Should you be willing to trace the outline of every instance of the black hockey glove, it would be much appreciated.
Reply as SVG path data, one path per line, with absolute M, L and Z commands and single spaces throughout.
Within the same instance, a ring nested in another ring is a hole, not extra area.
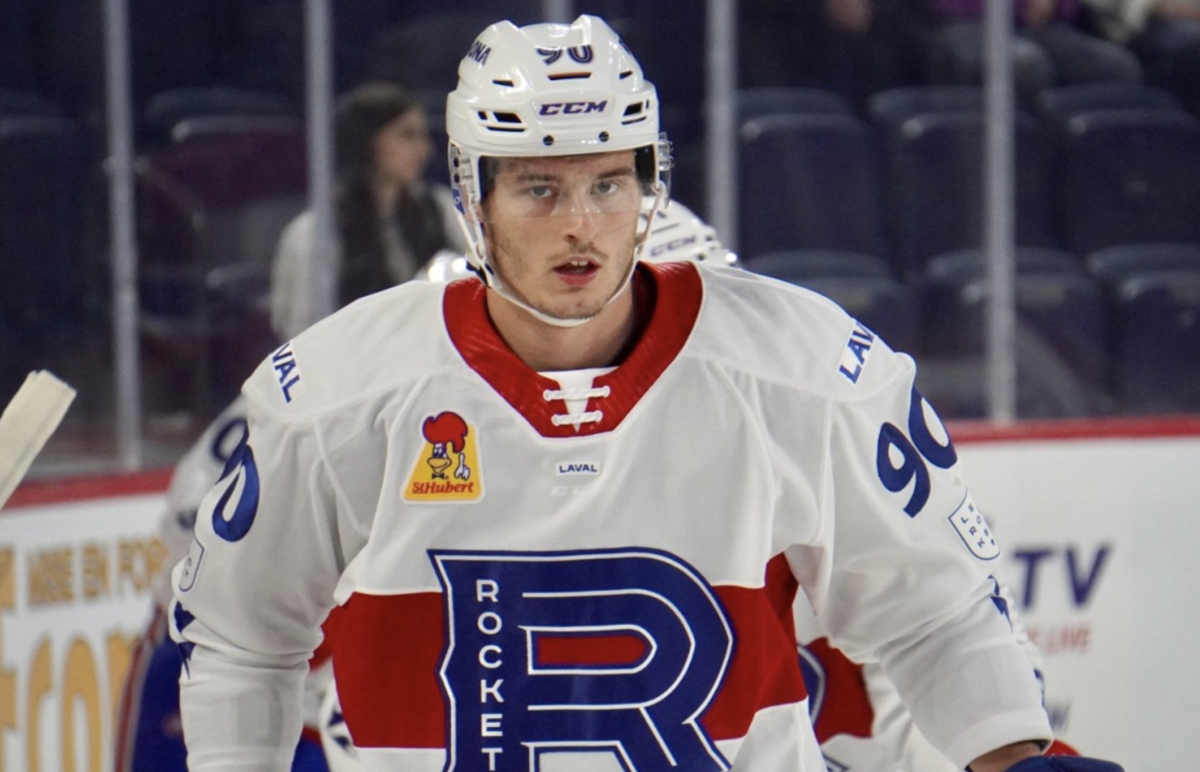
M 1123 767 L 1112 762 L 1096 759 L 1074 756 L 1039 756 L 1025 759 L 1008 768 L 1007 772 L 1124 772 Z

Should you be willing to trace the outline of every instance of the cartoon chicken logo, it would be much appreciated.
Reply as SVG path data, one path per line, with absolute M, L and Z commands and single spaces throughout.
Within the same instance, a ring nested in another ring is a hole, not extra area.
M 432 453 L 427 461 L 432 470 L 432 477 L 436 479 L 446 479 L 446 470 L 452 463 L 447 452 L 448 448 L 458 455 L 458 463 L 453 476 L 468 481 L 471 473 L 465 462 L 465 445 L 468 428 L 464 420 L 453 412 L 443 412 L 437 416 L 426 418 L 421 431 L 425 438 L 432 446 Z
M 425 418 L 421 430 L 424 446 L 409 476 L 404 495 L 409 501 L 458 501 L 479 499 L 482 494 L 482 486 L 473 470 L 477 468 L 477 451 L 474 441 L 474 434 L 467 422 L 457 413 L 447 411 Z

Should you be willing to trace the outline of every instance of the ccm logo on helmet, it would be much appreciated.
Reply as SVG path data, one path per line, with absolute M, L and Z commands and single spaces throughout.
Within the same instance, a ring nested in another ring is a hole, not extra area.
M 545 116 L 583 114 L 603 112 L 607 105 L 607 100 L 597 102 L 574 102 L 552 103 L 543 104 L 539 110 L 539 115 Z

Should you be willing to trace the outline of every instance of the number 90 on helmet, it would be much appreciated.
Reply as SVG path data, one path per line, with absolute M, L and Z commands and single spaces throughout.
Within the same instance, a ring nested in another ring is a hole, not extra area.
M 491 159 L 564 156 L 634 150 L 644 224 L 653 222 L 654 213 L 669 201 L 670 145 L 659 126 L 659 104 L 655 86 L 644 78 L 640 66 L 618 35 L 599 17 L 582 15 L 569 25 L 546 23 L 517 27 L 507 20 L 491 25 L 479 35 L 459 65 L 457 87 L 447 98 L 446 128 L 448 133 L 451 186 L 469 247 L 468 258 L 490 285 L 494 278 L 489 268 L 480 205 L 490 189 Z

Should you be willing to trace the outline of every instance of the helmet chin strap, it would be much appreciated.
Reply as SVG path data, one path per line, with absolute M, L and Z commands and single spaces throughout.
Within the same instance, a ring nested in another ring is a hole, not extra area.
M 647 217 L 646 227 L 634 251 L 634 255 L 619 287 L 596 313 L 585 317 L 564 319 L 552 316 L 535 308 L 518 296 L 505 283 L 490 263 L 488 252 L 482 233 L 478 234 L 477 247 L 483 268 L 480 272 L 486 285 L 506 299 L 524 310 L 540 321 L 553 326 L 563 328 L 577 327 L 590 321 L 598 315 L 622 294 L 631 282 L 640 254 L 644 247 L 657 214 L 664 200 L 665 188 L 661 183 L 656 183 L 655 200 Z

